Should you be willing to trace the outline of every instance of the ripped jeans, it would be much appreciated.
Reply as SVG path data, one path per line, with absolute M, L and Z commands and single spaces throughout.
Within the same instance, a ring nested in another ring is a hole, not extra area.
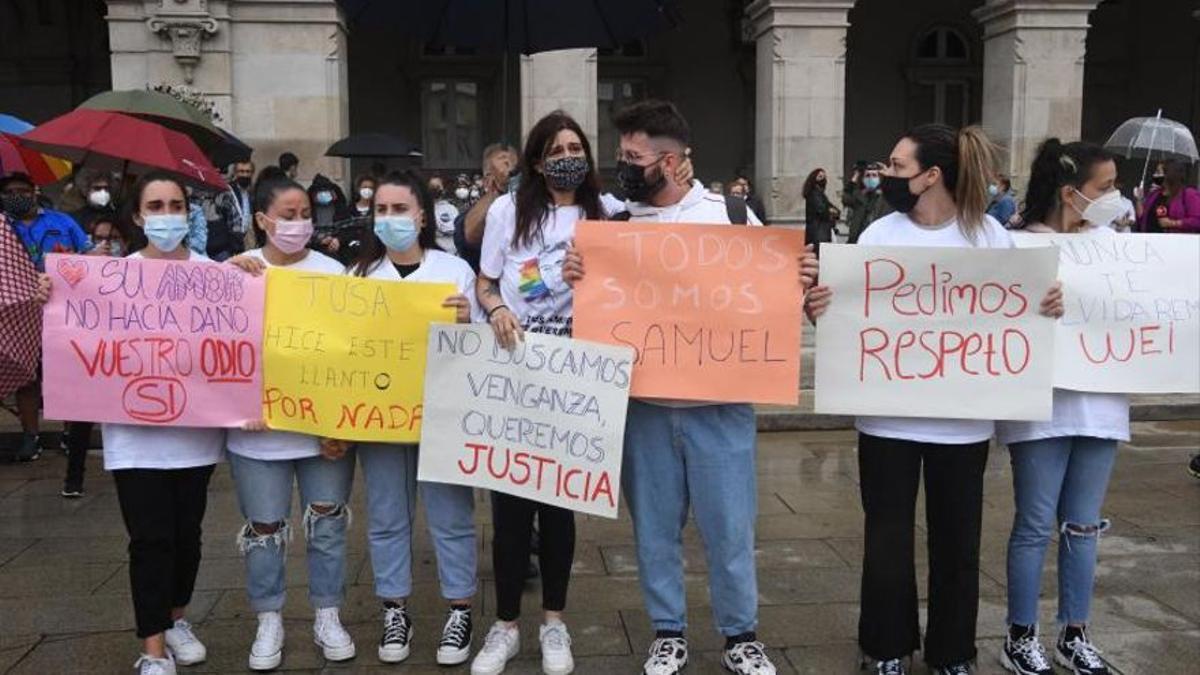
M 352 450 L 339 460 L 332 461 L 319 457 L 270 461 L 249 458 L 230 452 L 228 458 L 236 489 L 241 512 L 247 521 L 239 531 L 237 542 L 246 560 L 247 590 L 253 612 L 279 611 L 284 607 L 286 545 L 292 538 L 288 521 L 291 508 L 293 480 L 298 483 L 303 513 L 303 529 L 307 544 L 307 557 L 310 600 L 314 608 L 338 607 L 343 600 L 346 569 L 346 533 L 350 513 L 347 505 L 354 475 L 354 454 Z
M 1051 539 L 1058 533 L 1058 607 L 1057 620 L 1059 624 L 1086 624 L 1089 618 L 1097 554 L 1097 540 L 1109 524 L 1101 518 L 1100 512 L 1115 459 L 1118 441 L 1078 436 L 1043 439 L 1009 445 L 1012 464 L 1016 512 L 1007 551 L 1008 623 L 1028 626 L 1038 623 L 1038 603 L 1045 552 Z

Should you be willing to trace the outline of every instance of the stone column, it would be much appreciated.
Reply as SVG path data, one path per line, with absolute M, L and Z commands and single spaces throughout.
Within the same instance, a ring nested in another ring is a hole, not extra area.
M 1023 191 L 1037 147 L 1046 137 L 1055 136 L 1066 142 L 1078 140 L 1081 130 L 1085 46 L 1089 12 L 1098 5 L 1098 0 L 989 0 L 973 14 L 984 27 L 983 127 L 1004 150 L 1002 169 L 1011 176 L 1013 185 Z
M 754 0 L 747 10 L 756 37 L 757 53 L 755 148 L 756 188 L 763 198 L 772 224 L 800 224 L 804 218 L 803 183 L 810 170 L 823 166 L 830 176 L 828 196 L 836 200 L 838 179 L 843 172 L 845 53 L 848 12 L 854 0 Z
M 587 135 L 594 154 L 604 150 L 597 148 L 597 58 L 595 49 L 568 49 L 520 57 L 521 120 L 522 143 L 532 127 L 542 116 L 561 108 L 575 118 Z
M 137 0 L 110 0 L 108 15 L 114 89 L 137 89 L 161 83 L 190 85 L 215 102 L 223 119 L 219 123 L 255 149 L 254 159 L 259 167 L 275 163 L 281 151 L 290 150 L 301 158 L 301 178 L 308 181 L 317 171 L 342 182 L 347 178 L 347 161 L 324 157 L 325 149 L 349 131 L 346 30 L 336 0 L 191 0 L 160 2 Z

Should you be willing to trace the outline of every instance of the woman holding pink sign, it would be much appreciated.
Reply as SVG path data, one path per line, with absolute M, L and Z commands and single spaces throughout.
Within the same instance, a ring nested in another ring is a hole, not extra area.
M 939 675 L 969 675 L 976 652 L 983 476 L 995 424 L 991 420 L 860 416 L 857 420 L 861 496 L 866 519 L 858 642 L 869 670 L 880 675 L 903 675 L 909 655 L 922 647 L 914 556 L 915 507 L 919 488 L 924 475 L 930 571 L 927 625 L 922 653 L 931 671 Z M 897 143 L 882 174 L 881 192 L 895 212 L 872 223 L 861 235 L 858 245 L 1012 248 L 1013 239 L 1000 223 L 985 214 L 988 203 L 987 187 L 994 172 L 995 158 L 992 144 L 977 126 L 956 130 L 938 123 L 910 129 Z M 815 321 L 832 302 L 832 289 L 818 285 L 805 300 L 809 316 Z M 1055 286 L 1041 302 L 1041 314 L 1056 317 L 1063 313 L 1061 290 Z

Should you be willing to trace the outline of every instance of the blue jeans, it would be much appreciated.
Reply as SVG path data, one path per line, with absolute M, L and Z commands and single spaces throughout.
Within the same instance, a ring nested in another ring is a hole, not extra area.
M 354 472 L 354 452 L 334 461 L 318 457 L 290 460 L 268 461 L 249 458 L 230 452 L 228 458 L 242 515 L 248 521 L 239 534 L 238 541 L 246 561 L 247 589 L 252 610 L 256 612 L 279 611 L 284 607 L 286 544 L 292 536 L 288 524 L 292 495 L 293 475 L 299 486 L 301 503 L 304 509 L 303 523 L 307 544 L 307 556 L 310 601 L 315 608 L 338 607 L 344 597 L 346 533 L 349 515 L 347 503 L 351 490 Z
M 357 447 L 367 488 L 368 539 L 377 596 L 387 601 L 408 598 L 412 592 L 412 535 L 418 486 L 417 476 L 418 450 L 416 444 L 362 444 Z M 473 513 L 474 502 L 473 489 L 466 486 L 426 482 L 419 482 L 420 496 L 425 505 L 427 523 L 435 548 L 441 592 L 446 600 L 463 600 L 473 598 L 477 589 L 477 541 Z
M 709 573 L 709 587 L 717 628 L 728 637 L 755 630 L 758 606 L 754 540 L 757 506 L 755 466 L 755 415 L 750 404 L 730 404 L 683 408 L 671 408 L 631 400 L 628 407 L 622 473 L 623 492 L 633 520 L 640 582 L 647 609 L 655 630 L 684 631 L 686 622 L 682 537 L 690 506 L 703 541 Z
M 1046 549 L 1055 531 L 1059 532 L 1058 559 L 1058 622 L 1063 625 L 1088 622 L 1094 580 L 1097 540 L 1108 524 L 1099 515 L 1116 455 L 1118 441 L 1086 437 L 1060 437 L 1013 444 L 1009 446 L 1012 462 L 1016 511 L 1007 553 L 1008 623 L 1026 626 L 1037 623 L 1041 575 Z

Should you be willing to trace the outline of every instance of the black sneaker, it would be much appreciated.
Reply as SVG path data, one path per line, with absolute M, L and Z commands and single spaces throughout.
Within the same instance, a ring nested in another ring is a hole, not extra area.
M 1010 630 L 1000 654 L 1001 665 L 1006 669 L 1018 675 L 1047 675 L 1054 672 L 1048 656 L 1038 638 L 1037 626 L 1021 627 L 1013 626 Z
M 681 672 L 688 662 L 688 645 L 686 639 L 681 637 L 660 637 L 656 638 L 649 649 L 649 657 L 643 667 L 643 675 L 676 675 Z
M 40 438 L 36 433 L 24 433 L 19 447 L 14 456 L 15 460 L 21 462 L 28 462 L 36 460 L 41 456 Z
M 930 669 L 933 675 L 971 675 L 972 671 L 971 663 L 968 661 Z
M 378 651 L 379 661 L 386 663 L 396 663 L 404 661 L 409 655 L 412 627 L 406 608 L 395 603 L 386 602 L 384 606 L 384 628 Z
M 737 642 L 726 647 L 722 656 L 722 664 L 725 669 L 737 675 L 776 675 L 776 669 L 766 653 L 764 645 L 756 640 Z
M 1188 466 L 1189 471 L 1193 477 L 1200 479 L 1200 453 L 1192 457 Z
M 470 607 L 457 607 L 451 606 L 443 630 L 437 653 L 437 664 L 442 665 L 458 665 L 466 662 L 470 656 L 473 627 Z
M 60 494 L 63 498 L 73 499 L 82 498 L 84 495 L 82 480 L 66 480 Z
M 899 659 L 893 659 L 877 661 L 867 659 L 863 661 L 862 668 L 864 670 L 873 672 L 877 675 L 907 675 L 903 660 Z
M 1090 642 L 1083 628 L 1067 626 L 1063 628 L 1057 641 L 1055 652 L 1055 661 L 1060 665 L 1076 675 L 1109 675 L 1110 671 L 1099 652 Z

